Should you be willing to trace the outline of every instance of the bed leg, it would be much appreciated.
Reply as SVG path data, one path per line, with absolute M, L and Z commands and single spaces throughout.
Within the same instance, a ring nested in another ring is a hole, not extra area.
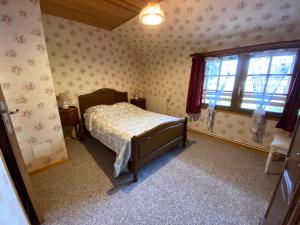
M 182 144 L 182 147 L 185 148 L 186 146 L 186 140 L 184 140 Z
M 137 173 L 134 173 L 133 180 L 133 182 L 137 182 L 138 181 L 138 177 Z

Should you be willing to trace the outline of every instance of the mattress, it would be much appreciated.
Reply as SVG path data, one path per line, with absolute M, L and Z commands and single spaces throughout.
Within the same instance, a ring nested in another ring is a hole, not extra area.
M 131 156 L 131 139 L 133 136 L 137 136 L 155 127 L 168 122 L 177 121 L 182 118 L 178 118 L 169 116 L 147 111 L 128 103 L 123 102 L 121 103 L 117 103 L 113 105 L 99 105 L 88 108 L 85 113 L 85 126 L 92 136 L 111 149 L 116 152 L 116 160 L 114 164 L 114 175 L 117 176 L 122 172 L 128 171 L 128 162 Z

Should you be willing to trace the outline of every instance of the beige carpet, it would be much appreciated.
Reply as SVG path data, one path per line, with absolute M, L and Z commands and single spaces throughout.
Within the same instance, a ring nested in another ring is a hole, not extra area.
M 188 133 L 189 143 L 186 149 L 179 148 L 167 153 L 146 166 L 141 170 L 138 183 L 131 183 L 132 175 L 124 174 L 119 178 L 113 178 L 113 168 L 114 154 L 97 141 L 88 137 L 83 143 L 70 139 L 66 140 L 70 161 L 36 175 L 33 178 L 34 187 L 46 211 L 46 224 L 100 224 L 107 225 L 111 224 L 130 225 L 163 225 L 167 224 L 178 225 L 217 225 L 221 224 L 228 225 L 258 224 L 259 218 L 265 212 L 277 179 L 275 175 L 264 175 L 263 170 L 266 158 L 266 154 L 254 151 L 247 150 L 237 146 L 220 142 L 195 133 Z

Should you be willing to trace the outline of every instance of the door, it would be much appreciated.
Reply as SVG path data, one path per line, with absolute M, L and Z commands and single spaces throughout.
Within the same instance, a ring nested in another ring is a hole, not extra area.
M 7 106 L 2 90 L 0 85 L 0 110 L 1 114 L 0 121 L 0 147 L 9 172 L 14 184 L 22 204 L 26 213 L 31 224 L 39 224 L 43 222 L 44 218 L 40 207 L 37 201 L 27 169 L 25 165 L 19 145 L 17 141 L 16 135 L 13 128 L 10 115 L 13 112 L 9 112 Z
M 0 217 L 1 225 L 10 225 L 14 224 L 27 225 L 29 224 L 28 220 L 21 203 L 17 193 L 14 185 L 8 172 L 6 164 L 4 161 L 3 156 L 0 150 L 0 191 L 0 200 L 1 198 L 0 207 Z
M 273 196 L 266 213 L 260 224 L 265 225 L 285 225 L 290 224 L 296 225 L 299 221 L 299 211 L 300 186 L 300 127 L 300 119 L 298 119 L 297 125 L 294 132 L 290 148 L 285 163 L 285 165 L 275 189 Z
M 296 204 L 295 209 L 294 209 L 290 219 L 288 225 L 300 225 L 300 190 L 299 188 L 298 197 L 298 202 Z

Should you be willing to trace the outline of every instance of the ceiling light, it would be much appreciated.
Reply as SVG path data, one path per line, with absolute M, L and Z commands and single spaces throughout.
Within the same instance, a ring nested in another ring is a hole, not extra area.
M 156 25 L 160 24 L 165 20 L 165 16 L 158 3 L 153 2 L 149 2 L 145 8 L 144 7 L 140 13 L 140 20 L 143 24 L 148 25 Z

